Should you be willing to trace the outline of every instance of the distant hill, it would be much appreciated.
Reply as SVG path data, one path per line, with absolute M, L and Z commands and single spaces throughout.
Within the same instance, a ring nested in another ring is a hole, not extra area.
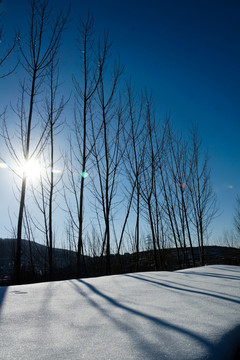
M 22 240 L 22 270 L 24 274 L 24 282 L 32 282 L 45 281 L 49 280 L 48 275 L 48 247 L 31 241 Z M 139 264 L 137 268 L 136 264 L 137 262 L 137 257 L 136 253 L 127 253 L 123 255 L 111 255 L 112 274 L 129 273 L 139 271 L 155 271 L 154 252 L 151 250 L 139 252 Z M 62 280 L 77 277 L 76 267 L 77 269 L 76 253 L 65 249 L 53 248 L 53 256 L 54 272 L 52 280 Z M 0 239 L 0 285 L 11 283 L 11 278 L 13 271 L 14 261 L 14 257 L 16 246 L 16 239 Z M 217 264 L 240 265 L 240 249 L 236 248 L 217 246 L 205 246 L 205 263 L 209 265 Z M 178 261 L 176 248 L 168 248 L 161 250 L 161 270 L 172 271 L 193 266 L 191 258 L 190 249 L 187 247 L 186 256 L 187 260 L 183 267 L 183 255 L 180 253 L 180 265 Z M 81 277 L 88 277 L 105 275 L 105 257 L 94 257 L 84 256 L 81 260 Z M 196 267 L 200 265 L 198 247 L 193 248 Z
M 35 242 L 24 240 L 22 240 L 22 267 L 27 276 L 31 278 L 30 273 L 33 274 L 36 281 L 41 280 L 47 280 L 46 275 L 48 271 L 47 267 L 48 261 L 48 248 L 45 246 Z M 14 260 L 17 242 L 16 243 L 16 239 L 0 239 L 0 285 L 1 283 L 1 279 L 5 278 L 9 279 L 13 272 Z M 55 271 L 59 274 L 61 273 L 61 279 L 68 278 L 67 271 L 72 268 L 76 267 L 76 256 L 75 252 L 63 249 L 53 248 L 53 255 Z

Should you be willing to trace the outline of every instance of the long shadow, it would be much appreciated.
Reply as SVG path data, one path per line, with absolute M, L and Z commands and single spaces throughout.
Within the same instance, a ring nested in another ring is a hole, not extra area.
M 74 282 L 71 282 L 71 284 L 80 295 L 87 299 L 87 300 L 91 306 L 99 311 L 103 316 L 111 321 L 116 327 L 120 329 L 121 332 L 126 333 L 134 338 L 135 343 L 138 348 L 142 354 L 146 353 L 146 358 L 150 358 L 152 359 L 158 357 L 162 358 L 164 355 L 160 349 L 155 350 L 151 343 L 146 339 L 143 338 L 142 333 L 138 331 L 136 327 L 132 326 L 130 322 L 123 321 L 119 318 L 114 317 L 113 313 L 100 305 L 97 301 L 93 300 L 83 289 Z
M 225 271 L 237 273 L 239 274 L 240 272 L 239 270 L 240 266 L 238 265 L 227 265 L 227 267 L 224 265 L 219 265 L 217 266 L 211 265 L 211 269 L 215 269 L 219 270 L 220 269 Z M 231 266 L 231 270 L 229 267 Z
M 7 286 L 3 286 L 3 288 L 1 285 L 0 290 L 0 312 L 1 314 L 1 309 L 3 305 L 5 296 L 8 288 Z
M 166 284 L 153 280 L 146 279 L 135 275 L 126 274 L 125 276 L 143 281 L 152 283 L 166 288 L 173 289 L 185 292 L 193 293 L 206 296 L 223 300 L 235 303 L 240 304 L 240 299 L 238 300 L 237 300 L 223 296 L 210 293 L 202 291 L 192 290 L 171 285 Z
M 163 320 L 162 319 L 148 314 L 134 309 L 125 305 L 122 304 L 115 299 L 105 294 L 99 290 L 94 286 L 93 285 L 88 283 L 81 279 L 78 279 L 79 282 L 84 285 L 100 297 L 106 300 L 109 304 L 113 306 L 121 309 L 129 313 L 149 321 L 158 326 L 159 327 L 168 329 L 187 336 L 188 337 L 193 339 L 193 340 L 198 342 L 205 346 L 211 353 L 213 349 L 213 345 L 208 341 L 204 338 L 193 332 L 187 330 L 181 327 Z
M 190 274 L 201 276 L 213 277 L 218 278 L 231 280 L 235 280 L 240 281 L 240 274 L 239 276 L 231 275 L 231 276 L 223 274 L 204 273 L 202 273 L 191 271 L 187 271 L 189 272 L 181 272 L 181 274 L 186 274 L 184 275 Z
M 167 283 L 179 286 L 183 286 L 183 288 L 190 288 L 191 290 L 193 289 L 197 289 L 197 291 L 204 291 L 204 289 L 202 289 L 199 287 L 198 287 L 191 285 L 183 283 L 171 281 L 167 279 L 164 279 L 164 282 Z M 152 281 L 156 281 L 155 278 L 150 276 L 151 275 L 146 275 L 146 273 L 144 273 L 144 279 L 151 279 Z M 211 294 L 215 294 L 213 293 L 220 295 L 226 295 L 226 293 L 217 291 L 211 290 Z M 232 285 L 230 286 L 235 288 L 237 287 Z M 233 298 L 235 297 L 237 296 L 233 296 Z
M 240 341 L 240 325 L 237 325 L 237 326 L 223 336 L 219 343 L 216 345 L 216 349 L 214 353 L 216 359 L 227 359 L 238 360 L 240 359 L 238 350 L 239 351 L 240 345 L 239 347 Z

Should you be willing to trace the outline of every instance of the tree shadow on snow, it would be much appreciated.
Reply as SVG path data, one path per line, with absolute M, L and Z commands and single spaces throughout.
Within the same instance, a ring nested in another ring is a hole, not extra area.
M 239 346 L 240 342 L 240 325 L 238 325 L 230 331 L 224 335 L 215 348 L 214 354 L 216 359 L 221 359 L 238 360 L 240 359 L 239 355 L 240 355 L 239 349 L 240 350 Z
M 162 330 L 169 330 L 185 336 L 200 344 L 211 354 L 213 350 L 213 345 L 206 339 L 198 334 L 166 321 L 159 318 L 135 309 L 121 303 L 117 300 L 105 294 L 101 291 L 95 286 L 81 279 L 76 280 L 82 285 L 83 285 L 101 298 L 103 298 L 106 302 L 112 306 L 120 309 L 124 312 L 135 316 L 135 317 L 144 319 L 156 326 Z M 83 291 L 82 286 L 78 287 L 73 283 L 79 293 L 87 299 L 89 303 L 99 310 L 103 315 L 109 318 L 116 323 L 116 324 L 121 330 L 125 329 L 126 332 L 126 327 L 130 327 L 130 324 L 125 322 L 121 322 L 122 317 L 119 319 L 114 319 L 113 316 L 114 315 L 109 309 L 107 310 L 102 307 L 95 301 L 90 297 Z M 161 350 L 158 345 L 157 350 L 153 348 L 152 342 L 147 343 L 144 339 L 142 334 L 137 334 L 137 329 L 135 328 L 131 329 L 134 333 L 134 339 L 136 339 L 136 334 L 137 336 L 139 340 L 138 344 L 142 351 L 148 353 L 148 358 L 157 358 L 160 354 Z M 151 351 L 152 352 L 152 357 L 150 355 Z M 131 334 L 131 330 L 129 333 Z
M 209 273 L 205 272 L 203 273 L 191 271 L 187 271 L 189 272 L 181 272 L 181 274 L 189 275 L 187 274 L 194 275 L 210 277 L 225 279 L 230 280 L 235 280 L 240 281 L 240 274 L 239 276 L 233 275 L 219 274 L 213 273 Z
M 238 277 L 240 272 L 240 270 L 239 272 L 240 266 L 236 265 L 226 265 L 228 266 L 223 265 L 219 265 L 213 266 L 215 265 L 210 265 L 211 267 L 211 269 L 217 269 L 219 272 L 219 270 L 223 270 L 225 272 L 238 273 Z
M 207 289 L 203 289 L 199 286 L 194 286 L 191 284 L 187 283 L 187 279 L 181 278 L 183 281 L 181 284 L 178 277 L 176 281 L 172 281 L 167 278 L 163 278 L 165 279 L 161 279 L 165 282 L 162 284 L 165 284 L 166 283 L 171 285 L 170 288 L 174 286 L 178 287 L 182 286 L 181 290 L 182 289 L 183 290 L 186 288 L 193 290 L 195 289 L 200 292 L 205 290 Z M 144 276 L 144 279 L 149 279 L 153 281 L 153 284 L 157 286 L 158 285 L 163 283 L 158 282 L 156 278 L 156 275 L 155 277 L 150 275 L 146 273 L 143 274 L 145 275 L 141 274 L 140 280 Z M 212 294 L 223 295 L 223 297 L 226 297 L 226 292 L 214 291 L 216 290 L 211 289 L 209 294 Z M 235 288 L 237 286 L 231 284 L 231 287 Z M 133 276 L 137 275 L 137 273 L 135 274 L 130 274 Z M 196 280 L 195 282 L 194 280 L 194 284 L 197 284 Z M 237 296 L 232 296 L 231 299 L 235 297 Z M 123 275 L 125 276 L 129 275 L 127 274 Z M 186 282 L 184 282 L 184 280 L 186 280 Z M 240 298 L 239 296 L 239 300 L 240 302 Z M 237 288 L 239 289 L 238 285 Z M 155 284 L 154 283 L 155 280 Z
M 140 331 L 133 325 L 128 320 L 127 322 L 121 317 L 119 318 L 116 314 L 114 317 L 114 313 L 109 309 L 102 306 L 84 291 L 82 287 L 76 284 L 76 282 L 71 282 L 76 291 L 87 300 L 90 306 L 99 311 L 100 314 L 111 321 L 121 332 L 126 334 L 134 339 L 134 344 L 132 344 L 132 347 L 137 346 L 141 353 L 146 355 L 146 358 L 150 359 L 154 359 L 161 355 L 162 358 L 163 354 L 158 347 L 157 351 L 147 339 L 144 339 Z M 106 298 L 104 294 L 97 291 L 97 294 L 104 298 Z M 83 280 L 84 285 L 88 285 L 84 282 Z M 90 289 L 93 290 L 93 287 Z M 109 299 L 113 300 L 112 298 Z M 104 342 L 104 337 L 103 340 Z
M 152 280 L 147 279 L 137 275 L 126 274 L 125 276 L 136 279 L 154 284 L 170 289 L 174 289 L 179 291 L 192 293 L 209 297 L 220 299 L 226 301 L 235 303 L 240 304 L 240 297 L 239 300 L 231 298 L 217 294 L 209 293 L 210 292 L 201 291 L 190 289 L 188 289 L 184 287 L 175 286 L 166 284 L 158 281 Z M 169 280 L 165 280 L 166 282 Z
M 0 287 L 0 312 L 1 314 L 1 309 L 4 302 L 4 300 L 8 287 L 6 286 L 2 286 L 4 287 Z

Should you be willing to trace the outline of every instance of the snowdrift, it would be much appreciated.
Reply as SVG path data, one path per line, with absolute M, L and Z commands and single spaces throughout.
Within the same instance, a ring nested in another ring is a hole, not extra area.
M 155 272 L 137 273 L 96 278 L 6 287 L 0 287 L 0 359 L 90 359 L 118 360 L 137 359 L 198 360 L 205 359 L 232 360 L 240 342 L 240 266 L 214 265 L 173 272 Z

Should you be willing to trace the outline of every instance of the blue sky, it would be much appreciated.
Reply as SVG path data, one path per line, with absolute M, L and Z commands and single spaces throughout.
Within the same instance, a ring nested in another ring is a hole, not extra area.
M 71 83 L 71 73 L 78 70 L 78 60 L 76 56 L 77 22 L 79 16 L 86 17 L 88 10 L 94 15 L 97 33 L 101 34 L 105 28 L 109 30 L 113 44 L 112 51 L 114 55 L 119 54 L 122 62 L 125 66 L 124 79 L 131 77 L 137 89 L 146 88 L 152 91 L 158 115 L 162 120 L 170 112 L 176 127 L 184 132 L 191 127 L 192 122 L 198 124 L 202 140 L 209 152 L 213 187 L 217 193 L 221 215 L 213 222 L 215 233 L 219 235 L 224 229 L 231 226 L 236 194 L 240 192 L 240 100 L 240 21 L 240 4 L 238 0 L 192 1 L 178 1 L 130 0 L 126 1 L 94 0 L 83 1 L 73 0 L 71 4 L 71 20 L 62 42 L 62 60 L 65 69 L 61 73 L 62 80 L 67 84 Z M 0 7 L 4 12 L 3 19 L 6 36 L 13 36 L 16 25 L 24 28 L 26 12 L 28 1 L 2 0 Z M 8 90 L 13 94 L 18 89 L 12 79 L 5 79 L 0 93 L 4 103 L 8 100 Z M 55 0 L 51 2 L 53 8 L 68 8 L 69 1 Z M 6 236 L 1 218 L 0 220 L 0 237 Z M 5 185 L 6 177 L 1 170 L 1 182 Z M 2 198 L 6 197 L 6 191 L 1 186 Z

